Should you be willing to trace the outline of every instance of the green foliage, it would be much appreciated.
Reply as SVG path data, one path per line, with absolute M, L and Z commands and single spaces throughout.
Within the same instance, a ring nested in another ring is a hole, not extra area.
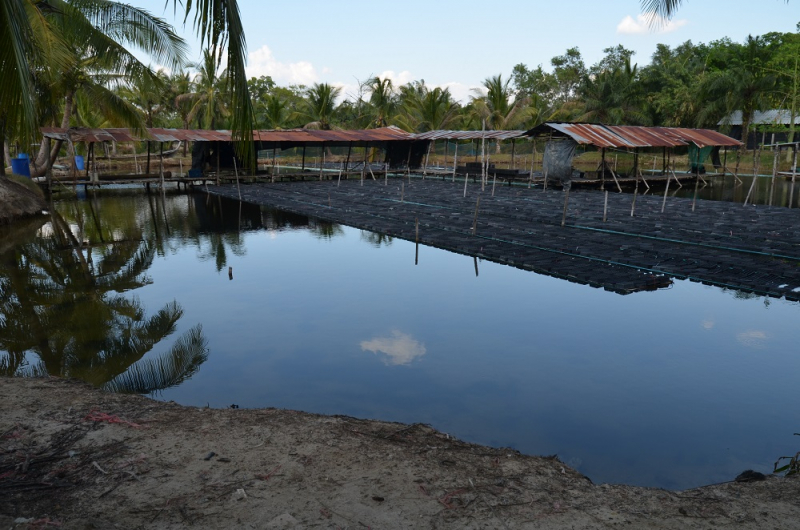
M 785 476 L 795 475 L 800 473 L 800 451 L 793 456 L 784 456 L 779 458 L 774 465 L 774 473 L 784 473 Z M 800 433 L 793 433 L 797 436 L 800 436 Z M 781 465 L 783 461 L 788 461 L 782 465 Z

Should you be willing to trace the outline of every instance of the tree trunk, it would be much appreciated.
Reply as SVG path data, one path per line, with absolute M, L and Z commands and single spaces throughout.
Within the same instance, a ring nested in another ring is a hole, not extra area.
M 47 142 L 42 142 L 38 153 L 35 159 L 34 170 L 31 175 L 32 178 L 44 176 L 47 170 L 55 161 L 63 143 L 63 140 L 57 140 L 48 154 Z M 63 117 L 60 127 L 67 130 L 73 112 L 74 92 L 68 92 L 65 97 L 65 104 Z

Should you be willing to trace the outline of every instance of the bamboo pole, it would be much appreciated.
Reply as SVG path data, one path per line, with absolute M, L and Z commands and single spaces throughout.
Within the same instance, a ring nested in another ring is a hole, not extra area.
M 232 157 L 235 172 L 235 176 L 237 185 L 237 189 L 240 202 L 242 198 L 241 193 L 239 177 L 237 164 L 236 163 L 236 158 L 234 154 L 233 159 Z
M 797 157 L 798 145 L 794 143 L 793 148 L 792 176 L 791 183 L 789 199 L 789 207 L 791 210 L 793 203 L 794 193 L 796 176 L 797 162 Z
M 476 233 L 477 225 L 477 221 L 479 209 L 480 201 L 480 195 L 477 199 L 476 206 L 473 223 L 472 232 L 473 237 Z
M 452 182 L 455 182 L 456 172 L 457 167 L 458 147 L 458 143 L 456 140 L 454 150 L 454 157 L 452 178 Z
M 663 199 L 662 204 L 661 213 L 663 213 L 665 209 L 666 199 L 667 199 L 670 181 L 671 179 L 669 175 L 667 175 L 667 180 Z
M 775 184 L 778 168 L 778 160 L 780 152 L 780 147 L 777 148 L 773 148 L 774 153 L 773 162 L 771 182 L 770 188 L 768 205 L 771 207 L 773 203 Z
M 603 219 L 604 224 L 607 220 L 608 200 L 608 195 L 609 193 L 606 189 L 604 192 L 604 200 Z

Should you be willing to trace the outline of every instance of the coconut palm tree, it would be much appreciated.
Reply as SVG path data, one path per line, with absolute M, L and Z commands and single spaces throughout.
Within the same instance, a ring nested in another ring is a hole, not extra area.
M 305 121 L 304 128 L 328 130 L 332 129 L 332 121 L 335 114 L 336 106 L 336 100 L 339 96 L 341 91 L 341 87 L 334 87 L 326 83 L 315 83 L 312 87 L 307 90 L 304 102 L 304 109 L 299 110 L 299 117 Z
M 200 128 L 212 130 L 220 126 L 218 118 L 230 116 L 229 106 L 225 103 L 228 98 L 228 77 L 225 71 L 220 72 L 218 63 L 211 50 L 206 49 L 203 53 L 203 61 L 195 65 L 199 70 L 193 84 L 194 92 L 180 95 L 176 97 L 176 103 L 181 104 L 189 101 L 192 105 L 186 119 L 191 123 L 196 120 Z
M 642 111 L 643 98 L 637 81 L 638 71 L 637 65 L 631 66 L 630 59 L 626 58 L 623 65 L 599 73 L 593 78 L 587 76 L 582 86 L 581 91 L 584 106 L 583 113 L 578 119 L 584 121 L 614 125 L 629 124 L 647 124 L 648 118 Z
M 700 86 L 701 99 L 708 103 L 699 111 L 697 119 L 700 126 L 716 123 L 720 118 L 738 110 L 742 110 L 742 139 L 746 142 L 755 111 L 769 109 L 771 105 L 770 97 L 776 89 L 777 79 L 775 73 L 762 67 L 768 59 L 768 51 L 762 39 L 749 36 L 743 45 L 736 45 L 734 56 L 725 61 L 724 69 L 715 70 L 706 76 Z
M 406 86 L 402 93 L 402 104 L 403 112 L 398 122 L 405 130 L 420 132 L 445 129 L 449 127 L 457 120 L 459 107 L 452 99 L 449 89 L 439 87 L 429 88 L 422 82 Z
M 475 91 L 476 95 L 472 100 L 476 110 L 489 129 L 500 130 L 509 129 L 513 127 L 520 111 L 523 106 L 523 101 L 519 100 L 512 101 L 513 93 L 510 87 L 511 78 L 503 82 L 501 74 L 493 77 L 486 78 L 483 83 L 486 92 L 485 94 L 477 88 Z
M 152 18 L 144 11 L 125 4 L 103 0 L 51 0 L 44 2 L 33 0 L 1 0 L 0 5 L 0 136 L 4 137 L 12 130 L 16 135 L 31 138 L 37 137 L 39 121 L 34 77 L 38 74 L 61 71 L 70 61 L 70 53 L 60 32 L 53 22 L 54 17 L 76 20 L 79 24 L 67 24 L 83 31 L 87 29 L 78 13 L 96 29 L 105 28 L 111 31 L 112 38 L 138 47 L 150 55 L 158 64 L 169 64 L 170 48 L 167 43 L 171 39 L 162 24 L 151 24 Z M 253 111 L 248 92 L 245 72 L 246 46 L 237 0 L 185 2 L 186 21 L 193 14 L 193 27 L 202 40 L 221 60 L 224 49 L 226 54 L 233 112 L 232 126 L 235 132 L 243 141 L 239 146 L 243 159 L 251 161 L 254 154 L 252 141 Z M 173 0 L 176 9 L 180 1 Z
M 256 102 L 256 112 L 257 122 L 260 128 L 280 130 L 290 127 L 290 112 L 289 105 L 286 99 L 277 94 L 268 94 L 260 101 Z
M 390 120 L 393 116 L 397 103 L 393 84 L 390 78 L 386 78 L 382 79 L 376 76 L 369 79 L 366 83 L 366 87 L 370 93 L 369 104 L 373 119 L 372 122 L 376 127 L 384 127 L 388 125 Z

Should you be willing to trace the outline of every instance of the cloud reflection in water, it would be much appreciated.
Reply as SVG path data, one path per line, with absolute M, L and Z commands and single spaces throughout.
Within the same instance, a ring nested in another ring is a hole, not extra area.
M 425 355 L 426 351 L 425 345 L 419 342 L 409 335 L 401 332 L 397 330 L 393 330 L 390 337 L 376 337 L 370 340 L 362 341 L 360 345 L 363 351 L 370 351 L 376 354 L 379 352 L 385 354 L 384 363 L 388 365 L 406 365 L 411 363 L 415 359 Z

